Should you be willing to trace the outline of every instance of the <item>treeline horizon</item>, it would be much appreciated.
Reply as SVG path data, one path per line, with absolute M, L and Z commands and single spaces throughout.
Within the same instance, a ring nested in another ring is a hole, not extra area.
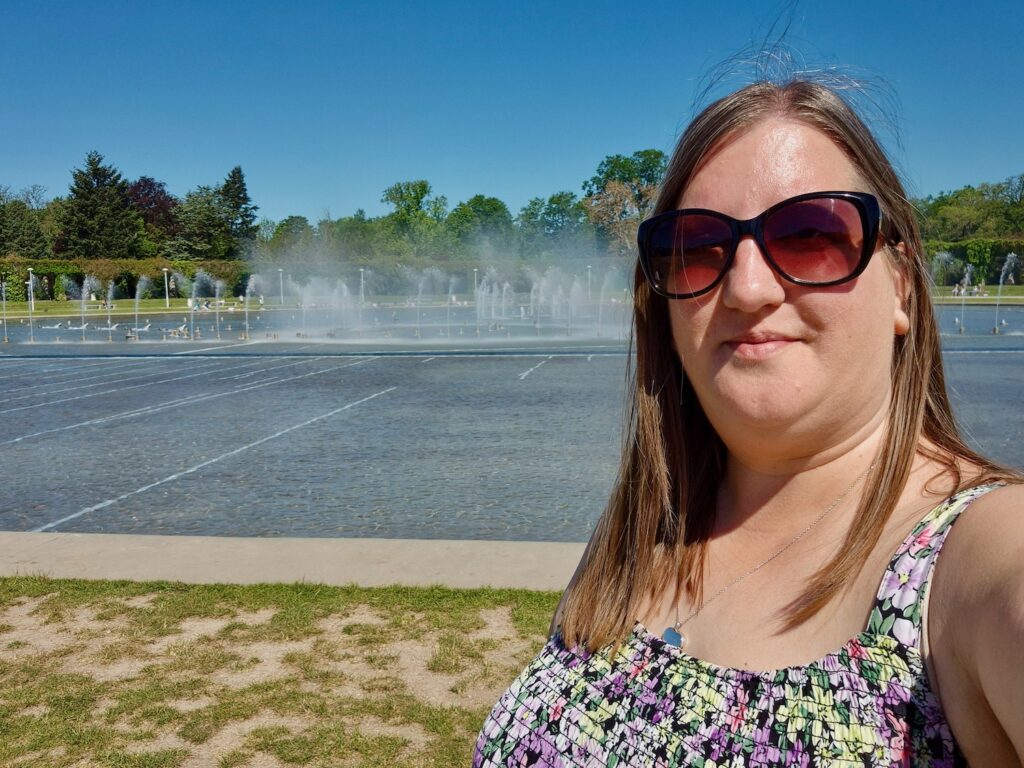
M 634 235 L 621 222 L 639 221 L 650 209 L 667 157 L 658 150 L 642 150 L 630 156 L 612 155 L 600 163 L 594 176 L 582 184 L 583 196 L 566 189 L 531 199 L 515 216 L 501 199 L 479 194 L 450 207 L 447 197 L 435 193 L 428 180 L 400 181 L 383 190 L 381 200 L 392 210 L 371 218 L 361 208 L 349 216 L 322 219 L 314 225 L 304 216 L 292 215 L 278 222 L 257 218 L 258 207 L 250 198 L 242 167 L 234 166 L 220 184 L 198 186 L 179 199 L 168 191 L 165 183 L 147 175 L 129 182 L 97 151 L 87 153 L 83 167 L 73 169 L 68 194 L 47 200 L 45 188 L 35 184 L 16 193 L 0 184 L 0 256 L 27 259 L 151 259 L 206 261 L 241 259 L 265 263 L 291 260 L 340 261 L 363 265 L 463 261 L 483 251 L 488 256 L 536 261 L 556 257 L 598 258 L 603 255 L 629 255 Z
M 88 152 L 82 167 L 72 169 L 68 194 L 47 199 L 45 188 L 35 184 L 16 193 L 0 184 L 0 258 L 19 260 L 163 260 L 179 262 L 244 262 L 253 266 L 300 262 L 342 267 L 465 266 L 468 262 L 541 264 L 570 259 L 633 258 L 637 224 L 651 212 L 668 157 L 657 149 L 643 149 L 628 155 L 609 155 L 599 163 L 593 176 L 580 184 L 580 195 L 568 189 L 533 198 L 514 215 L 500 198 L 479 194 L 451 206 L 446 196 L 436 193 L 428 180 L 400 181 L 383 190 L 380 200 L 391 208 L 387 213 L 369 218 L 361 208 L 351 215 L 311 223 L 305 216 L 293 215 L 276 222 L 257 218 L 258 207 L 249 195 L 242 167 L 234 166 L 218 184 L 199 185 L 180 198 L 168 192 L 165 183 L 147 175 L 130 182 L 97 151 Z M 1024 173 L 995 183 L 984 182 L 914 200 L 929 257 L 943 252 L 941 282 L 950 283 L 971 263 L 978 279 L 997 279 L 1008 252 L 1024 252 Z

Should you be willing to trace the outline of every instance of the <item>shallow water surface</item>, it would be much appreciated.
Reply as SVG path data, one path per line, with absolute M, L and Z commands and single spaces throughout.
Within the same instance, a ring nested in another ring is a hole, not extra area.
M 618 466 L 626 364 L 623 344 L 550 339 L 530 344 L 384 346 L 375 355 L 363 347 L 320 342 L 46 343 L 7 345 L 0 366 L 0 463 L 6 481 L 0 488 L 0 529 L 207 535 L 430 538 L 584 541 L 604 506 Z M 954 407 L 972 443 L 999 460 L 1024 467 L 1024 447 L 1020 438 L 1024 336 L 1014 333 L 1024 314 L 1018 309 L 1006 334 L 945 334 L 944 355 Z M 946 332 L 952 318 L 942 310 L 939 321 Z M 985 321 L 979 313 L 968 328 Z

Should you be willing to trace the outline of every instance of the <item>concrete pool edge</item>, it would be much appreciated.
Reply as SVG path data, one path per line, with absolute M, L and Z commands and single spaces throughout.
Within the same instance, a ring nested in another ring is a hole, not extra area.
M 463 540 L 279 538 L 138 535 L 122 534 L 0 532 L 0 577 L 38 575 L 58 578 L 239 584 L 304 582 L 332 585 L 355 584 L 368 587 L 393 585 L 414 586 L 441 585 L 456 588 L 500 587 L 558 591 L 565 587 L 583 552 L 584 543 Z

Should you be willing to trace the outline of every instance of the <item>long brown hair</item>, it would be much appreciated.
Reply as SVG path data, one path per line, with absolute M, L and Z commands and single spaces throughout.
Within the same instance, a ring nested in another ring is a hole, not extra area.
M 893 268 L 903 272 L 910 290 L 905 308 L 910 319 L 909 333 L 893 338 L 891 401 L 885 438 L 873 470 L 868 474 L 856 517 L 838 554 L 810 579 L 802 595 L 790 606 L 785 625 L 795 626 L 821 610 L 866 562 L 905 486 L 916 453 L 922 452 L 946 467 L 957 485 L 995 479 L 1020 482 L 1020 475 L 977 454 L 961 438 L 947 397 L 938 332 L 930 299 L 930 282 L 915 213 L 889 160 L 865 124 L 835 90 L 817 83 L 795 80 L 782 85 L 766 82 L 753 83 L 711 104 L 693 120 L 680 139 L 669 164 L 654 214 L 674 209 L 701 160 L 726 137 L 773 116 L 799 120 L 829 136 L 846 155 L 881 205 L 886 241 L 905 244 L 903 249 L 888 248 Z M 638 265 L 634 275 L 634 330 L 631 348 L 636 360 L 628 385 L 631 393 L 623 457 L 610 501 L 595 530 L 577 576 L 566 595 L 560 627 L 567 645 L 585 644 L 591 650 L 626 637 L 642 601 L 673 585 L 701 601 L 707 543 L 713 527 L 717 493 L 725 467 L 726 449 L 701 408 L 672 347 L 667 300 L 651 292 Z M 978 468 L 966 479 L 959 469 L 965 464 Z

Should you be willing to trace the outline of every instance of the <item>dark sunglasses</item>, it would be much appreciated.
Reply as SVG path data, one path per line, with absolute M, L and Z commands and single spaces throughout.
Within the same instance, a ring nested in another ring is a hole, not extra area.
M 881 222 L 881 213 L 877 199 L 869 193 L 836 191 L 804 194 L 779 202 L 751 220 L 738 220 L 719 212 L 705 209 L 685 209 L 666 212 L 641 222 L 638 232 L 639 258 L 644 273 L 654 292 L 668 299 L 692 298 L 706 293 L 719 284 L 731 266 L 740 240 L 748 235 L 753 237 L 771 268 L 785 279 L 795 284 L 820 287 L 837 285 L 852 280 L 865 270 L 874 252 Z

